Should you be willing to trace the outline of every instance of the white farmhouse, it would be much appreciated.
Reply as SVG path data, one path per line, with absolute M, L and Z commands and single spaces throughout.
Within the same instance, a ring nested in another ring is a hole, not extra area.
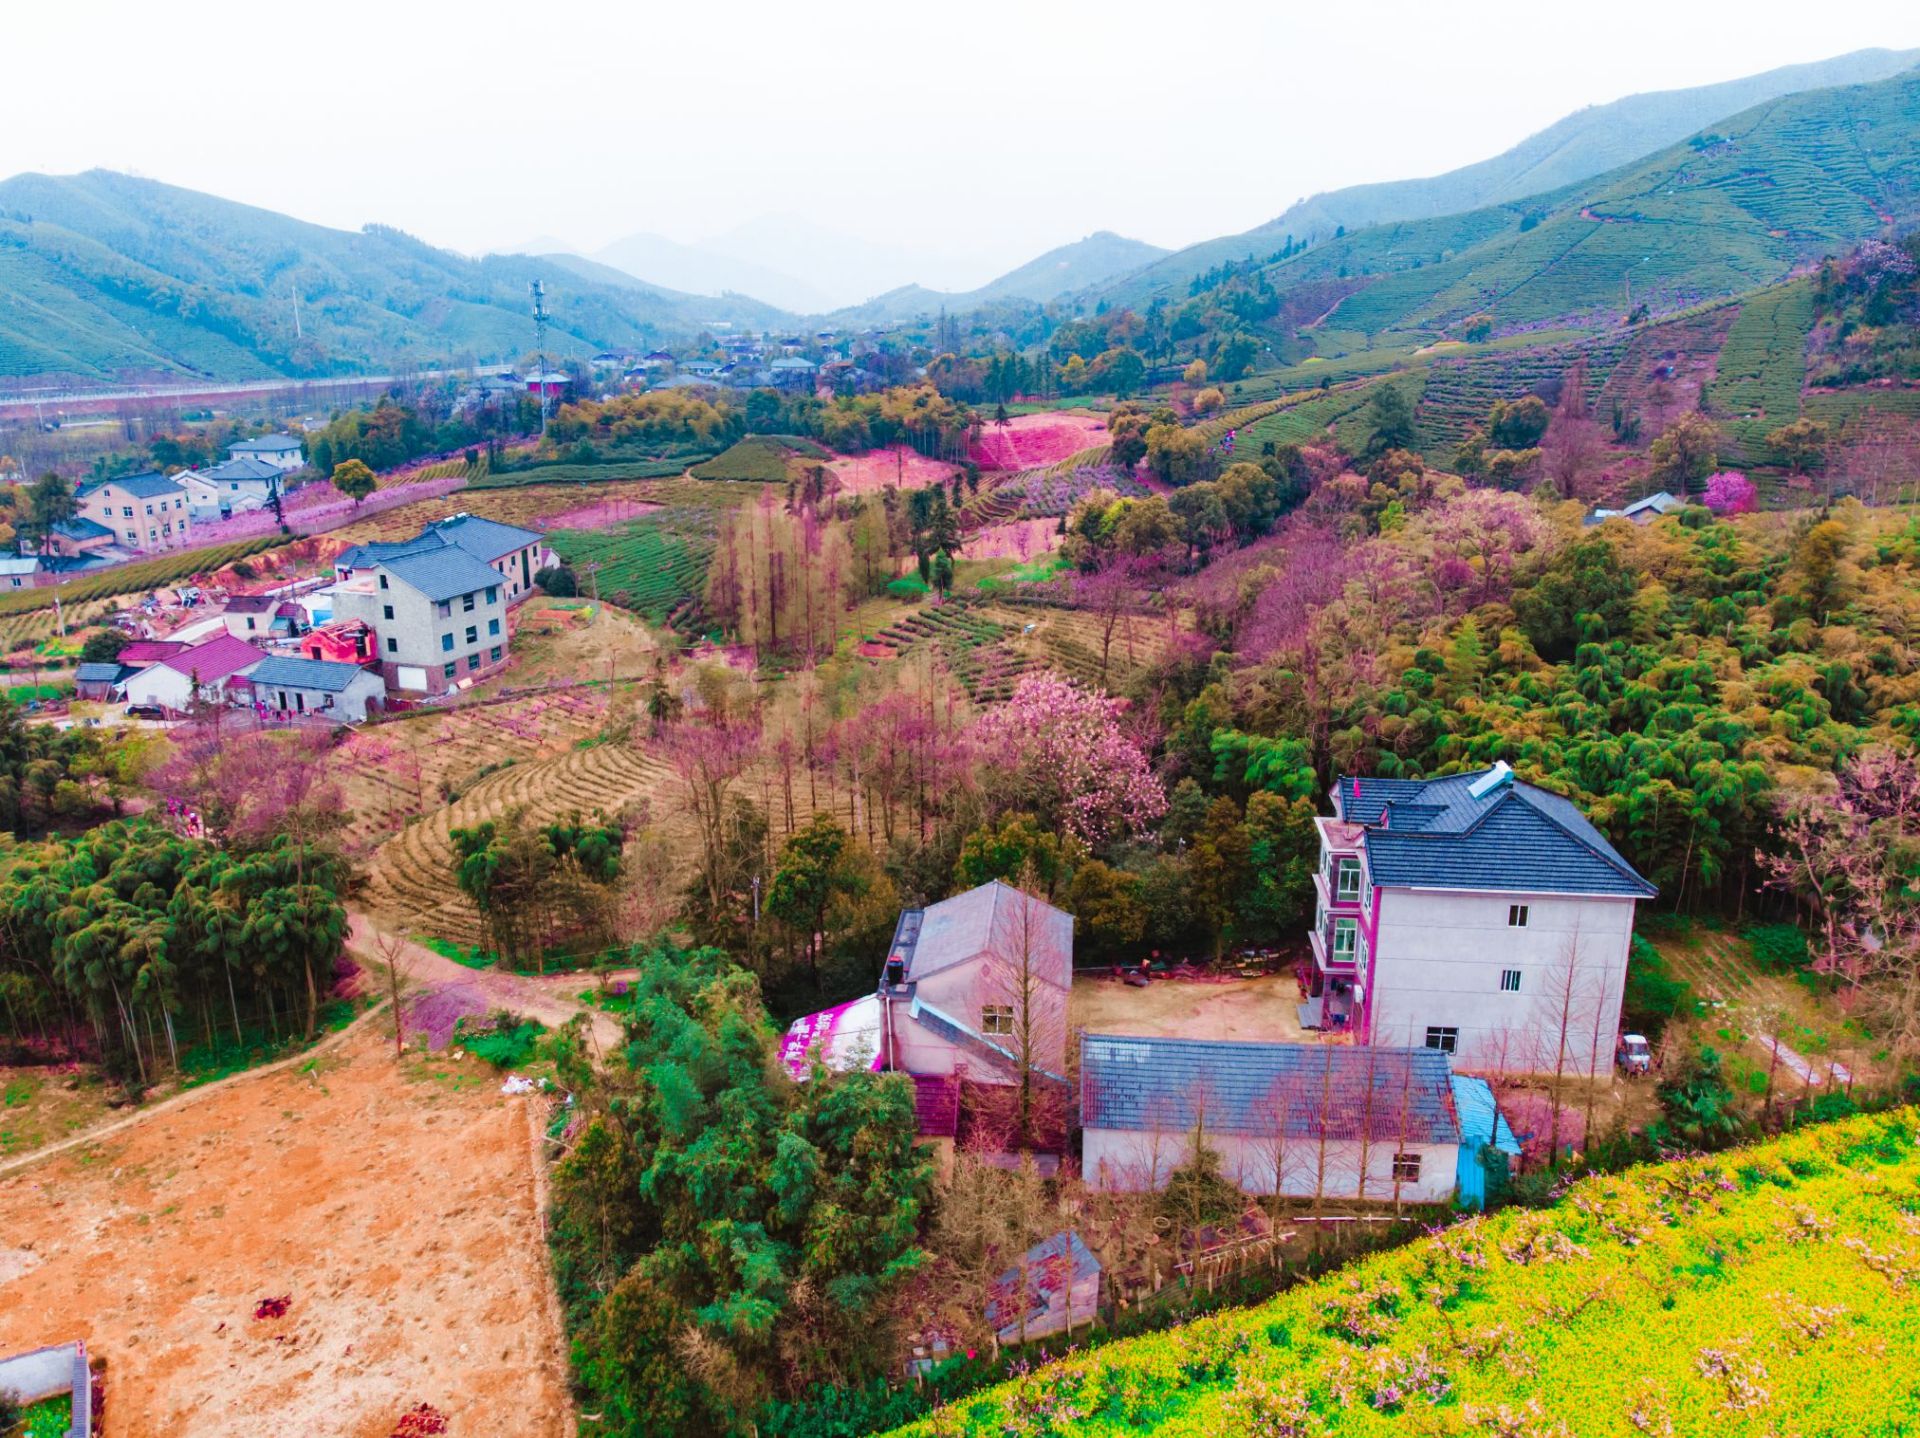
M 1447 1054 L 1425 1048 L 1380 1048 L 1329 1043 L 1291 1044 L 1086 1034 L 1081 1037 L 1080 1086 L 1083 1173 L 1093 1188 L 1123 1191 L 1157 1190 L 1204 1145 L 1219 1157 L 1221 1174 L 1249 1193 L 1426 1204 L 1451 1201 L 1458 1182 L 1463 1141 Z
M 236 441 L 227 447 L 230 460 L 251 459 L 270 465 L 282 473 L 289 473 L 303 467 L 305 459 L 302 443 L 297 437 L 280 433 Z
M 123 691 L 130 705 L 157 707 L 172 715 L 187 712 L 195 702 L 224 703 L 236 677 L 243 677 L 266 657 L 265 652 L 224 632 L 199 645 L 184 648 L 144 668 L 124 681 Z
M 1348 1030 L 1363 1044 L 1426 1047 L 1454 1057 L 1460 1068 L 1482 1072 L 1606 1072 L 1613 1062 L 1636 903 L 1656 893 L 1570 801 L 1519 780 L 1502 760 L 1489 770 L 1429 780 L 1342 777 L 1333 790 L 1335 816 L 1317 820 L 1321 845 L 1309 996 L 1301 1017 L 1311 1027 Z

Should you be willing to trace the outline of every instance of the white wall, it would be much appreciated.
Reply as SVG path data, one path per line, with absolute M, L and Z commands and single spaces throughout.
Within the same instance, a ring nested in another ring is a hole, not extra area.
M 1610 1071 L 1615 1044 L 1635 905 L 1632 899 L 1533 894 L 1456 893 L 1398 889 L 1381 890 L 1379 927 L 1372 971 L 1372 1043 L 1422 1047 L 1429 1026 L 1458 1028 L 1454 1067 L 1473 1072 L 1540 1072 L 1553 1070 L 1564 1030 L 1567 1072 Z M 1513 968 L 1521 973 L 1519 992 L 1502 991 L 1502 972 Z M 1509 908 L 1524 903 L 1528 910 L 1526 927 L 1509 926 Z
M 1420 1178 L 1400 1185 L 1399 1198 L 1410 1203 L 1448 1202 L 1454 1194 L 1459 1145 L 1398 1145 L 1389 1137 L 1364 1146 L 1357 1140 L 1330 1141 L 1323 1147 L 1315 1140 L 1291 1139 L 1285 1142 L 1209 1133 L 1206 1145 L 1221 1157 L 1222 1172 L 1250 1194 L 1274 1194 L 1276 1166 L 1280 1177 L 1279 1191 L 1288 1196 L 1310 1198 L 1318 1191 L 1331 1198 L 1391 1201 L 1395 1196 L 1392 1168 L 1395 1153 L 1418 1153 L 1421 1158 Z M 1082 1173 L 1093 1188 L 1132 1192 L 1163 1187 L 1171 1173 L 1187 1161 L 1193 1148 L 1190 1134 L 1088 1128 L 1083 1131 Z M 1363 1195 L 1359 1178 L 1364 1150 L 1367 1178 Z
M 130 677 L 126 682 L 124 691 L 128 704 L 159 705 L 172 710 L 183 710 L 188 706 L 191 692 L 191 682 L 188 676 L 163 665 L 155 664 Z

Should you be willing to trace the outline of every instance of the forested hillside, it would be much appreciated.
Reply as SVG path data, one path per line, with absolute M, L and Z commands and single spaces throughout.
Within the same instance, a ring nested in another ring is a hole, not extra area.
M 710 320 L 774 323 L 777 312 L 749 301 L 702 299 L 599 278 L 556 277 L 555 266 L 517 255 L 470 260 L 377 225 L 357 233 L 334 230 L 183 189 L 103 170 L 76 176 L 21 175 L 0 183 L 0 376 L 58 374 L 91 379 L 200 375 L 225 379 L 346 373 L 462 359 L 516 357 L 534 344 L 526 287 L 535 276 L 548 279 L 553 348 L 561 353 L 649 343 L 670 334 L 690 334 Z

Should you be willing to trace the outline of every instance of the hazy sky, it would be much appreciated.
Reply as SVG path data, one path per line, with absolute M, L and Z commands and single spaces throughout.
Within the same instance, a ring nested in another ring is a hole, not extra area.
M 1870 46 L 1920 47 L 1920 3 L 1876 0 L 1829 5 L 1632 0 L 1570 7 L 1546 3 L 1157 3 L 850 0 L 828 5 L 754 0 L 493 5 L 344 0 L 320 6 L 173 0 L 172 4 L 14 1 L 6 7 L 0 173 L 118 168 L 345 228 L 385 221 L 439 244 L 475 252 L 553 234 L 586 251 L 639 229 L 691 241 L 769 215 L 926 248 L 929 284 L 973 285 L 1050 246 L 1105 228 L 1171 246 L 1256 225 L 1304 194 L 1345 184 L 1433 173 L 1495 153 L 1577 107 L 1640 91 L 1705 83 Z

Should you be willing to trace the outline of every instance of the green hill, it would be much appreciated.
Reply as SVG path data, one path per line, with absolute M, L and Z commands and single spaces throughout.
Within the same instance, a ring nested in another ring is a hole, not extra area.
M 534 344 L 526 289 L 534 277 L 546 279 L 554 348 L 561 353 L 651 344 L 716 320 L 778 324 L 780 313 L 753 301 L 688 296 L 520 255 L 467 259 L 379 225 L 350 233 L 107 170 L 73 176 L 20 175 L 0 183 L 0 376 L 63 375 L 91 381 L 190 376 L 224 379 L 328 374 L 523 354 Z
M 1568 323 L 1598 329 L 1616 324 L 1628 314 L 1628 297 L 1661 313 L 1778 282 L 1798 266 L 1920 217 L 1920 71 L 1876 84 L 1813 92 L 1767 102 L 1695 137 L 1601 177 L 1527 200 L 1433 220 L 1401 222 L 1351 233 L 1262 270 L 1281 296 L 1346 275 L 1365 282 L 1319 321 L 1324 329 L 1350 335 L 1447 334 L 1469 316 L 1490 313 L 1501 331 Z
M 1425 1434 L 1616 1438 L 1653 1434 L 1900 1434 L 1920 1424 L 1920 1325 L 1909 1290 L 1920 1274 L 1913 1209 L 1920 1168 L 1913 1110 L 1823 1124 L 1753 1148 L 1582 1181 L 1552 1210 L 1513 1210 L 1461 1225 L 1290 1291 L 1276 1300 L 1036 1368 L 1030 1376 L 977 1394 L 902 1432 L 924 1438 L 1015 1433 L 1211 1438 L 1220 1434 L 1355 1435 Z
M 1177 285 L 1220 264 L 1273 253 L 1290 237 L 1316 243 L 1337 233 L 1408 220 L 1429 219 L 1518 201 L 1608 172 L 1710 127 L 1726 118 L 1782 95 L 1881 81 L 1920 65 L 1920 51 L 1869 49 L 1814 63 L 1789 66 L 1718 84 L 1638 95 L 1575 112 L 1497 156 L 1437 176 L 1348 187 L 1302 200 L 1276 218 L 1244 233 L 1208 241 L 1180 250 L 1130 280 L 1121 299 Z
M 943 292 L 916 285 L 903 286 L 857 305 L 834 312 L 833 318 L 843 325 L 886 323 L 932 315 L 942 309 L 957 314 L 1001 304 L 1041 304 L 1139 270 L 1169 253 L 1164 249 L 1105 230 L 1047 252 L 973 291 Z

